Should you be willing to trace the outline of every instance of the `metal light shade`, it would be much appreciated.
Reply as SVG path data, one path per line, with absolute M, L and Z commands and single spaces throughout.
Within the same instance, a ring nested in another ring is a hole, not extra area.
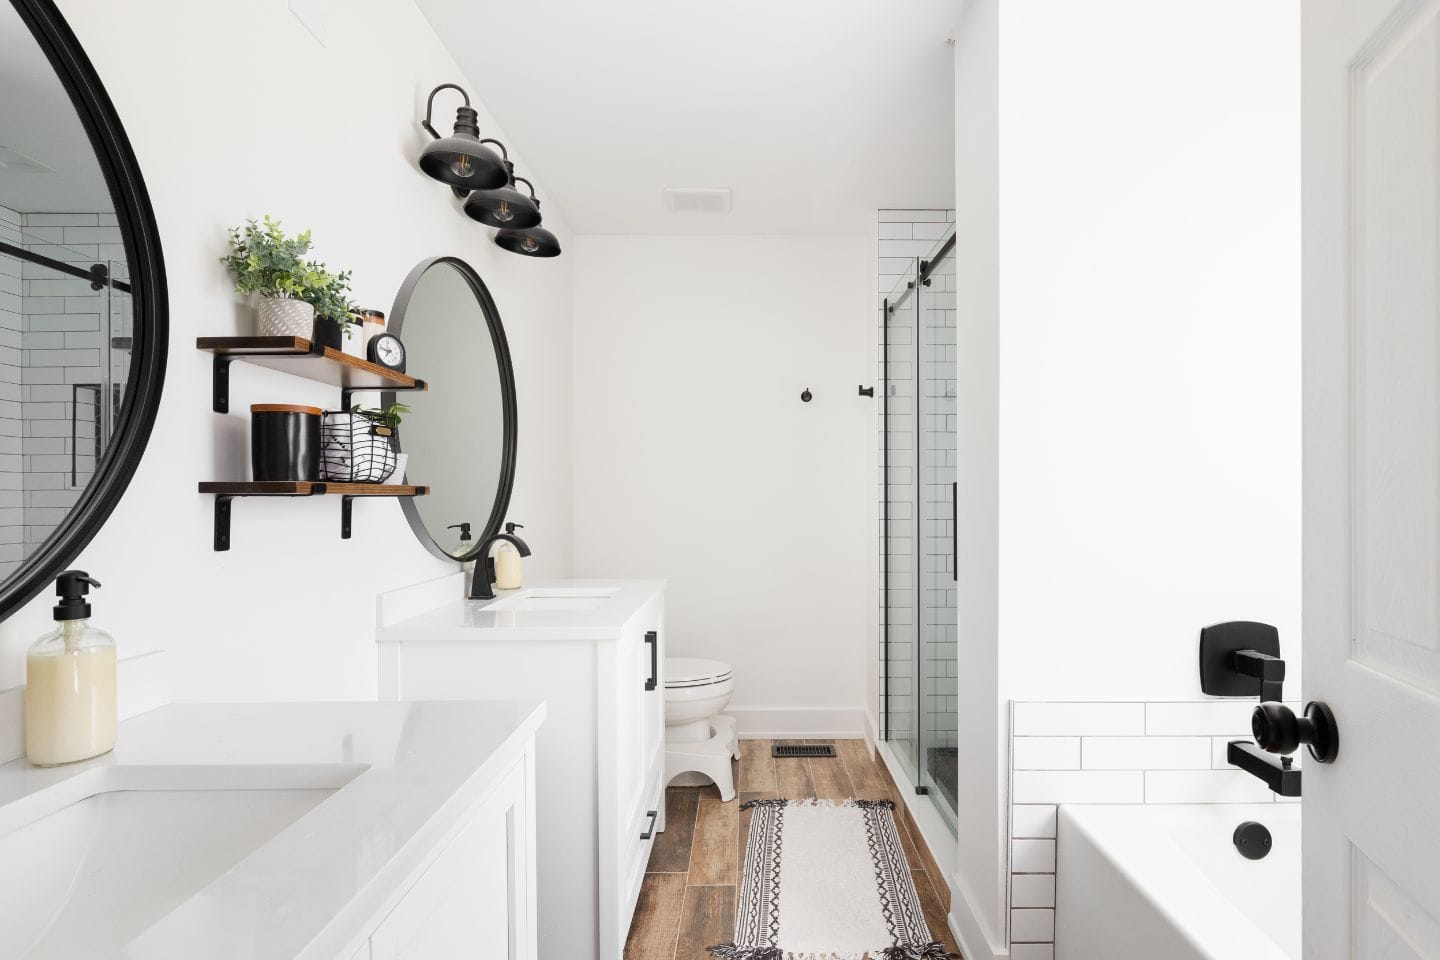
M 478 190 L 471 193 L 464 203 L 464 212 L 471 218 L 485 225 L 502 229 L 521 230 L 539 225 L 542 219 L 538 203 L 532 196 L 527 196 L 514 187 L 517 179 L 529 185 L 529 180 L 514 177 L 512 164 L 505 162 L 508 173 L 506 185 L 494 190 Z
M 428 176 L 452 186 L 470 190 L 489 190 L 507 185 L 509 176 L 501 157 L 482 143 L 477 136 L 469 132 L 475 125 L 475 113 L 471 108 L 461 107 L 457 119 L 455 133 L 448 137 L 435 140 L 425 146 L 419 160 L 419 166 Z M 470 115 L 468 122 L 464 115 L 468 111 Z
M 552 232 L 539 226 L 522 229 L 502 229 L 495 235 L 494 242 L 510 252 L 531 257 L 556 257 L 562 252 L 558 240 Z
M 464 212 L 471 218 L 488 226 L 504 229 L 523 229 L 539 225 L 542 219 L 539 210 L 529 197 L 509 185 L 495 190 L 472 191 L 464 205 Z

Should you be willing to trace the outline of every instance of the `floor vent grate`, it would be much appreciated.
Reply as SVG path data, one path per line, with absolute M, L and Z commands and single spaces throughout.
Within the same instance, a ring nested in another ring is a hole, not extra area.
M 773 744 L 772 749 L 772 758 L 832 758 L 837 756 L 835 746 L 827 744 Z

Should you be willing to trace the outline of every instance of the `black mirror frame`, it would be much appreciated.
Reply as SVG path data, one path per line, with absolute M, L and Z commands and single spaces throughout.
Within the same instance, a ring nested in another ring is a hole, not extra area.
M 469 552 L 458 556 L 444 550 L 426 526 L 414 498 L 400 497 L 403 511 L 415 535 L 431 553 L 447 561 L 462 563 L 477 559 L 483 544 L 500 529 L 508 510 L 513 489 L 517 450 L 517 406 L 514 371 L 507 339 L 497 306 L 479 274 L 465 261 L 455 257 L 441 256 L 423 260 L 409 273 L 396 296 L 387 330 L 403 338 L 403 326 L 407 309 L 416 287 L 429 269 L 440 264 L 450 265 L 465 279 L 485 315 L 500 374 L 504 427 L 500 482 L 488 521 Z M 386 406 L 395 401 L 395 392 L 384 392 L 382 402 Z M 397 450 L 402 450 L 403 428 L 397 434 Z
M 147 445 L 160 403 L 168 349 L 168 300 L 163 257 L 153 210 L 140 168 L 112 102 L 84 50 L 52 0 L 10 0 L 64 86 L 94 149 L 114 206 L 128 261 L 134 322 L 133 346 L 124 408 L 120 412 L 111 442 L 77 503 L 37 553 L 0 586 L 0 620 L 8 616 L 39 594 L 92 540 L 126 491 Z

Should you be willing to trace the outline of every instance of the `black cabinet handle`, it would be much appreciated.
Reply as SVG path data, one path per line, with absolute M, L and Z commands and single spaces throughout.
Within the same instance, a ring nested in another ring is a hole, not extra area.
M 645 643 L 650 645 L 650 675 L 643 686 L 646 692 L 653 691 L 658 687 L 658 631 L 648 631 L 645 636 Z
M 656 823 L 658 818 L 658 810 L 647 811 L 647 815 L 650 819 L 650 827 L 640 835 L 640 840 L 649 840 L 654 836 Z

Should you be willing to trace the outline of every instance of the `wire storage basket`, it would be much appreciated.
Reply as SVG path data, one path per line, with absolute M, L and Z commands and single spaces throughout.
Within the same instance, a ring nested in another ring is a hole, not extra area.
M 324 414 L 321 434 L 321 474 L 323 479 L 338 482 L 367 483 L 383 483 L 396 471 L 397 461 L 393 428 L 361 412 L 331 411 Z

